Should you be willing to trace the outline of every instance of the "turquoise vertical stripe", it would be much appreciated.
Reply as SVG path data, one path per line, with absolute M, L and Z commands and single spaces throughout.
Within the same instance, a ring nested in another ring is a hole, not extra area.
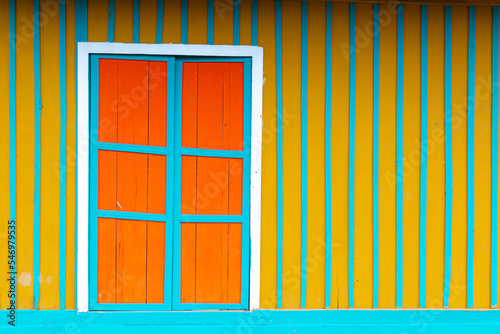
M 396 195 L 396 249 L 396 306 L 401 309 L 403 301 L 403 202 L 403 115 L 403 93 L 404 51 L 404 5 L 398 4 L 397 29 L 397 97 L 396 102 L 397 106 L 396 129 L 396 156 L 397 160 Z
M 420 234 L 419 281 L 420 285 L 419 294 L 419 304 L 420 308 L 426 308 L 426 262 L 427 254 L 426 250 L 427 218 L 427 155 L 428 149 L 427 145 L 428 141 L 428 52 L 427 48 L 428 42 L 428 9 L 427 5 L 422 5 L 421 8 L 421 140 L 420 155 L 421 159 L 420 164 Z
M 307 291 L 307 71 L 308 55 L 307 51 L 308 45 L 308 2 L 303 0 L 302 5 L 301 60 L 301 307 L 306 309 Z
M 258 44 L 258 0 L 252 0 L 252 34 L 251 41 L 253 46 L 257 46 Z
M 87 41 L 87 0 L 75 0 L 75 43 Z M 77 266 L 77 253 L 75 252 L 74 270 L 75 272 L 75 287 L 77 286 L 78 269 Z M 75 184 L 78 184 L 78 154 L 76 154 L 75 161 Z M 75 249 L 78 249 L 78 229 L 75 229 Z M 75 87 L 77 92 L 77 85 L 78 79 L 76 66 L 75 67 Z M 78 192 L 75 192 L 75 208 L 77 208 L 78 198 Z M 75 288 L 75 301 L 78 299 L 78 289 Z M 75 219 L 75 226 L 78 226 L 78 217 L 76 214 Z M 76 65 L 78 63 L 77 55 L 76 53 L 75 61 Z M 76 129 L 76 136 L 78 139 L 78 129 Z
M 33 298 L 34 302 L 34 308 L 38 310 L 39 300 L 40 272 L 40 188 L 41 166 L 41 131 L 40 127 L 41 111 L 41 107 L 40 62 L 40 11 L 39 0 L 33 0 L 34 22 L 34 75 L 35 103 L 34 107 L 35 119 L 35 153 L 34 180 L 35 184 L 34 195 L 34 294 Z
M 16 44 L 16 31 L 15 27 L 16 23 L 16 13 L 15 0 L 9 0 L 9 132 L 10 130 L 9 137 L 10 146 L 9 157 L 9 176 L 10 182 L 9 186 L 10 202 L 10 220 L 17 223 L 17 201 L 16 203 L 17 195 L 16 182 L 17 178 L 16 173 L 16 167 L 17 163 L 16 158 L 16 58 L 16 52 L 15 48 Z M 17 272 L 17 257 L 15 254 L 14 262 L 9 269 L 12 272 Z M 14 275 L 17 282 L 17 274 Z M 16 304 L 17 306 L 17 298 L 15 296 Z
M 140 0 L 133 0 L 133 43 L 139 43 L 139 32 L 140 26 L 139 28 L 140 20 Z
M 468 108 L 467 137 L 467 216 L 468 214 L 467 223 L 467 308 L 473 308 L 474 269 L 474 227 L 475 223 L 474 219 L 475 211 L 474 184 L 474 163 L 475 133 L 474 129 L 475 119 L 475 42 L 476 10 L 475 6 L 469 6 L 469 30 L 468 53 Z
M 59 280 L 60 296 L 60 306 L 61 310 L 65 310 L 65 297 L 66 291 L 65 287 L 66 277 L 66 211 L 67 199 L 66 195 L 67 191 L 67 175 L 66 171 L 67 161 L 66 145 L 67 117 L 67 100 L 66 89 L 67 85 L 66 74 L 66 0 L 59 0 L 59 39 L 60 73 L 60 111 L 61 115 L 60 130 L 60 246 Z
M 282 75 L 282 33 L 281 10 L 281 1 L 276 1 L 275 5 L 276 25 L 276 50 L 277 96 L 277 308 L 282 308 L 282 282 L 283 260 L 283 98 Z
M 379 85 L 380 77 L 379 69 L 380 45 L 379 5 L 374 3 L 373 8 L 374 32 L 374 56 L 373 60 L 374 78 L 373 123 L 373 308 L 378 308 L 379 297 L 379 95 L 380 89 Z
M 451 6 L 445 6 L 445 121 L 445 161 L 446 171 L 445 176 L 446 190 L 445 227 L 445 252 L 444 275 L 444 296 L 443 307 L 449 307 L 449 299 L 451 279 L 451 246 L 452 224 L 452 204 L 453 194 L 452 139 L 452 102 L 451 97 L 452 81 L 452 13 Z
M 331 178 L 331 118 L 332 96 L 332 4 L 330 0 L 326 4 L 326 83 L 325 118 L 325 185 L 326 189 L 325 198 L 326 219 L 325 248 L 325 308 L 329 308 L 331 303 L 331 251 L 332 247 L 331 238 L 332 210 L 332 204 L 331 195 L 332 191 Z
M 157 11 L 156 32 L 156 42 L 157 44 L 161 44 L 163 40 L 163 30 L 164 10 L 164 0 L 158 0 L 157 3 Z
M 214 44 L 214 0 L 207 0 L 207 44 L 212 45 Z
M 181 43 L 183 44 L 187 44 L 188 26 L 188 0 L 182 0 L 181 15 Z
M 350 3 L 350 70 L 349 109 L 349 165 L 348 182 L 349 186 L 348 213 L 348 221 L 349 227 L 348 231 L 349 245 L 349 251 L 348 280 L 349 282 L 348 289 L 349 308 L 354 308 L 354 298 L 353 294 L 354 282 L 354 188 L 355 166 L 354 162 L 355 154 L 355 113 L 356 61 L 356 43 L 355 20 L 355 3 Z
M 498 144 L 499 138 L 499 6 L 493 8 L 492 62 L 492 236 L 491 259 L 491 307 L 497 307 L 498 289 L 498 203 L 499 199 L 498 195 L 499 187 L 498 173 L 499 165 L 498 160 L 499 148 Z
M 115 0 L 109 0 L 108 19 L 108 42 L 114 42 L 115 30 Z
M 233 22 L 233 44 L 235 45 L 239 45 L 240 43 L 240 6 L 241 0 L 236 0 L 234 1 Z

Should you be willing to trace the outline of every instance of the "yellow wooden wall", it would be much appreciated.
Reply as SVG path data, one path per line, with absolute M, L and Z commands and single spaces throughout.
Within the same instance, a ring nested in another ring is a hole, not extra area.
M 331 203 L 326 203 L 325 182 L 325 123 L 326 2 L 310 1 L 308 5 L 307 122 L 308 209 L 307 216 L 307 308 L 325 308 L 325 249 L 332 247 L 331 308 L 348 308 L 348 176 L 349 146 L 349 3 L 333 2 L 332 59 L 332 117 L 331 130 L 332 186 Z M 67 153 L 67 214 L 66 309 L 75 309 L 75 143 L 76 139 L 75 66 L 75 4 L 72 0 L 67 3 L 67 87 L 59 86 L 59 14 L 51 8 L 54 0 L 42 0 L 40 7 L 46 18 L 41 25 L 41 82 L 42 112 L 41 122 L 40 309 L 59 309 L 59 209 L 60 123 L 59 94 L 65 88 L 68 102 Z M 283 158 L 284 208 L 283 233 L 283 308 L 300 308 L 301 274 L 301 41 L 301 2 L 282 1 Z M 355 195 L 354 298 L 356 308 L 371 308 L 373 296 L 373 198 L 372 194 L 373 124 L 373 4 L 356 4 L 356 25 L 358 49 L 356 55 Z M 33 309 L 34 277 L 34 91 L 33 2 L 25 0 L 16 0 L 16 107 L 18 266 L 18 308 Z M 379 308 L 396 308 L 396 79 L 397 15 L 394 4 L 380 4 L 380 90 L 379 177 L 380 271 Z M 428 7 L 429 96 L 428 113 L 429 143 L 428 160 L 427 269 L 427 307 L 443 308 L 445 215 L 444 65 L 444 6 L 432 6 Z M 419 308 L 420 80 L 420 5 L 405 5 L 403 108 L 403 147 L 404 169 L 403 194 L 403 262 L 403 308 Z M 276 30 L 275 1 L 265 0 L 258 3 L 258 45 L 264 47 L 262 213 L 261 308 L 277 308 L 277 123 Z M 490 308 L 491 194 L 491 93 L 492 7 L 477 7 L 476 88 L 476 175 L 476 210 L 474 307 Z M 452 6 L 452 27 L 453 180 L 454 184 L 450 308 L 466 308 L 467 202 L 467 93 L 468 7 Z M 0 37 L 4 46 L 0 51 L 0 213 L 0 253 L 6 253 L 6 222 L 9 218 L 9 136 L 8 1 L 0 2 Z M 189 0 L 187 42 L 195 44 L 207 44 L 207 6 L 205 0 Z M 108 24 L 108 1 L 88 0 L 88 42 L 107 42 Z M 233 0 L 215 1 L 214 44 L 233 44 Z M 167 0 L 164 5 L 163 43 L 181 43 L 181 0 Z M 140 0 L 140 43 L 154 43 L 156 30 L 156 0 Z M 116 3 L 116 42 L 132 42 L 132 0 L 123 0 Z M 241 0 L 241 45 L 251 45 L 252 5 L 250 0 Z M 332 245 L 325 245 L 325 208 L 328 204 L 332 209 Z M 0 309 L 7 306 L 7 282 L 3 278 L 0 282 Z M 1 260 L 0 272 L 7 272 L 6 260 Z

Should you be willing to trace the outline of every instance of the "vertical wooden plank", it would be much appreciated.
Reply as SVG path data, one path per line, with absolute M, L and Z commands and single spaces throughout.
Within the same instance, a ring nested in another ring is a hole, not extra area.
M 196 300 L 196 229 L 196 223 L 182 223 L 181 226 L 181 268 L 180 275 L 181 273 L 181 303 L 194 303 Z
M 309 109 L 307 127 L 307 165 L 308 177 L 307 197 L 308 201 L 307 206 L 307 252 L 308 256 L 307 271 L 307 307 L 316 309 L 325 307 L 325 223 L 325 164 L 321 162 L 325 161 L 325 116 L 323 110 L 325 110 L 325 71 L 326 49 L 325 45 L 326 33 L 326 17 L 325 12 L 326 4 L 322 3 L 309 2 L 308 39 L 307 47 L 308 51 L 307 65 L 308 69 L 307 84 L 307 111 Z
M 182 146 L 194 148 L 198 147 L 198 140 L 197 136 L 198 130 L 198 63 L 191 63 L 187 62 L 183 64 L 183 72 L 182 76 L 183 80 L 182 89 L 183 89 L 182 100 Z
M 207 44 L 209 45 L 213 45 L 214 43 L 214 0 L 208 0 L 206 1 L 207 5 Z
M 380 183 L 379 193 L 380 213 L 379 221 L 380 245 L 379 253 L 380 259 L 380 267 L 379 308 L 393 308 L 396 304 L 396 231 L 395 227 L 396 219 L 396 166 L 395 162 L 396 158 L 396 96 L 397 28 L 397 7 L 393 4 L 381 5 L 379 14 L 381 18 L 380 29 L 380 119 L 384 121 L 380 123 L 380 139 L 379 143 L 380 155 L 380 163 L 379 167 Z M 382 17 L 387 17 L 386 24 L 382 24 Z
M 99 62 L 99 85 L 100 89 L 99 94 L 99 130 L 98 137 L 99 141 L 115 143 L 117 142 L 117 133 L 118 113 L 116 96 L 117 98 L 117 86 L 118 75 L 117 70 L 119 61 L 111 59 L 101 59 Z
M 474 286 L 474 308 L 489 308 L 491 304 L 491 288 L 490 284 L 491 276 L 491 215 L 492 205 L 491 201 L 492 187 L 492 127 L 492 33 L 492 8 L 480 6 L 477 10 L 477 16 L 476 41 L 475 46 L 476 60 L 475 91 L 475 145 L 473 149 L 475 154 L 475 188 L 474 188 L 476 204 L 474 232 Z
M 233 1 L 233 44 L 236 45 L 240 45 L 240 24 L 241 26 L 240 20 L 241 16 L 240 11 L 241 11 L 240 4 L 241 6 L 241 1 Z
M 139 43 L 140 25 L 140 0 L 133 0 L 133 33 L 132 37 L 133 43 Z
M 283 162 L 286 167 L 283 171 L 283 183 L 284 187 L 283 194 L 283 208 L 284 212 L 283 219 L 283 308 L 300 308 L 300 272 L 301 248 L 297 246 L 301 244 L 301 196 L 300 169 L 301 163 L 300 146 L 301 142 L 299 134 L 301 127 L 300 117 L 301 77 L 301 26 L 297 23 L 301 18 L 301 3 L 282 2 L 283 49 L 283 109 L 288 111 L 289 122 L 283 125 Z
M 221 223 L 197 223 L 196 236 L 196 303 L 219 303 L 221 295 Z
M 149 61 L 148 96 L 148 145 L 155 146 L 166 146 L 167 130 L 167 63 L 163 62 Z
M 241 299 L 241 286 L 242 252 L 241 253 L 242 245 L 242 225 L 240 224 L 232 223 L 227 225 L 229 230 L 228 245 L 229 252 L 228 255 L 228 286 L 227 303 L 240 303 Z
M 207 44 L 207 0 L 187 0 L 187 8 L 188 13 L 187 18 L 187 43 L 192 44 Z
M 407 5 L 405 9 L 405 34 L 403 92 L 403 108 L 404 112 L 403 123 L 403 219 L 404 223 L 403 232 L 403 302 L 403 308 L 419 308 L 419 225 L 420 221 L 419 217 L 420 171 L 420 126 L 421 92 L 419 82 L 421 78 L 420 57 L 420 6 L 413 6 Z
M 464 6 L 454 6 L 452 10 L 452 94 L 452 121 L 453 159 L 454 163 L 453 174 L 453 220 L 452 235 L 451 276 L 449 303 L 449 308 L 466 308 L 466 255 L 467 233 L 467 164 L 466 160 L 467 146 L 467 69 L 468 17 L 468 8 Z
M 243 85 L 244 81 L 243 72 L 243 63 L 227 63 L 224 75 L 224 125 L 223 129 L 224 149 L 235 150 L 243 150 L 243 92 L 244 90 Z
M 124 60 L 118 61 L 118 120 L 118 143 L 145 145 L 148 144 L 148 61 Z
M 220 275 L 220 295 L 219 299 L 220 303 L 228 303 L 228 287 L 229 257 L 229 225 L 231 225 L 227 223 L 221 224 L 221 239 L 220 237 L 221 245 L 221 249 L 220 254 L 221 252 Z
M 67 242 L 66 249 L 67 253 L 66 264 L 66 309 L 75 309 L 75 303 L 76 293 L 75 264 L 76 242 L 75 224 L 76 192 L 75 187 L 76 175 L 76 109 L 75 86 L 75 38 L 75 30 L 74 1 L 69 1 L 66 5 L 66 26 L 67 30 L 66 35 L 66 48 L 67 60 L 66 64 L 67 80 L 66 92 L 67 96 L 67 136 L 66 143 L 67 165 L 67 196 L 66 209 L 67 231 Z
M 427 308 L 443 308 L 444 267 L 445 211 L 445 167 L 444 162 L 445 158 L 444 135 L 444 6 L 428 6 L 428 29 L 433 32 L 428 37 L 428 53 L 433 56 L 428 59 L 429 84 L 428 117 L 429 132 L 428 157 L 428 197 L 427 262 Z
M 164 285 L 165 265 L 165 247 L 167 246 L 165 242 L 165 223 L 161 222 L 146 222 L 147 225 L 146 230 L 146 262 L 146 303 L 163 303 L 165 289 Z M 148 185 L 147 204 L 149 213 L 156 213 L 165 214 L 166 192 L 166 176 L 167 172 L 166 165 L 166 159 L 164 156 L 148 155 Z M 156 109 L 150 108 L 150 118 L 155 113 L 165 114 L 165 109 Z
M 53 74 L 58 73 L 60 63 L 58 55 L 59 49 L 59 27 L 58 6 L 54 6 L 53 0 L 41 0 L 40 5 L 41 24 L 40 28 L 41 46 L 40 52 L 41 88 L 41 97 L 43 104 L 40 122 L 41 138 L 41 168 L 40 191 L 41 204 L 40 209 L 40 243 L 45 246 L 40 248 L 40 309 L 60 309 L 59 270 L 60 247 L 59 243 L 60 211 L 60 182 L 61 178 L 60 145 L 60 126 L 61 122 L 60 111 L 60 84 L 59 77 Z M 44 21 L 43 17 L 53 17 Z
M 233 27 L 235 20 L 233 16 L 235 13 L 235 7 L 233 1 L 235 0 L 227 0 L 225 1 L 215 1 L 213 4 L 213 44 L 229 45 L 233 44 L 233 34 L 234 28 Z M 237 0 L 234 2 L 238 3 Z
M 118 224 L 117 229 L 117 272 L 116 303 L 146 303 L 146 221 L 121 220 L 117 220 Z
M 16 44 L 16 64 L 25 64 L 16 69 L 16 117 L 17 121 L 16 128 L 17 154 L 17 200 L 18 204 L 17 211 L 17 247 L 18 251 L 17 256 L 18 267 L 17 304 L 17 309 L 33 309 L 34 283 L 35 278 L 33 269 L 34 263 L 34 177 L 35 170 L 34 155 L 35 140 L 34 133 L 34 114 L 33 109 L 34 103 L 34 64 L 33 57 L 34 47 L 32 39 L 24 38 Z M 16 31 L 23 31 L 26 18 L 30 23 L 33 16 L 33 2 L 16 1 Z
M 354 236 L 354 308 L 371 308 L 373 297 L 373 260 L 373 211 L 372 190 L 373 178 L 372 174 L 373 166 L 373 97 L 374 93 L 373 80 L 373 59 L 374 45 L 373 36 L 367 31 L 367 27 L 373 22 L 372 12 L 373 8 L 371 4 L 357 4 L 356 9 L 356 22 L 357 38 L 363 38 L 364 43 L 356 48 L 356 80 L 355 101 L 357 113 L 355 128 L 355 136 L 356 148 L 354 160 L 355 172 L 354 179 L 354 213 L 355 217 Z
M 354 308 L 354 296 L 353 292 L 354 288 L 354 228 L 355 224 L 354 209 L 354 200 L 355 196 L 354 192 L 355 164 L 355 108 L 356 72 L 356 32 L 355 28 L 356 10 L 356 3 L 350 3 L 349 10 L 349 97 L 349 153 L 348 157 L 349 165 L 348 182 L 349 186 L 348 197 L 349 195 L 348 206 L 349 215 L 348 218 L 348 233 L 349 239 L 348 244 L 349 248 L 348 261 L 348 279 L 349 283 L 348 287 L 349 301 L 349 308 Z
M 223 63 L 198 63 L 198 86 L 197 125 L 198 129 L 197 136 L 198 141 L 197 148 L 212 149 L 221 149 L 223 141 L 223 126 L 222 122 L 223 106 L 223 70 L 225 66 Z
M 239 0 L 240 6 L 240 45 L 251 45 L 252 23 L 252 0 Z M 265 18 L 262 17 L 263 13 L 258 23 L 259 24 L 264 24 Z M 268 7 L 274 7 L 274 3 L 270 3 L 272 4 L 268 4 Z M 266 6 L 264 3 L 262 6 Z M 268 14 L 273 14 L 272 12 Z M 261 44 L 264 42 L 262 40 Z
M 275 2 L 262 2 L 260 8 L 260 30 L 267 32 L 259 37 L 261 44 L 265 49 L 264 59 L 263 112 L 263 127 L 262 158 L 263 172 L 262 176 L 261 247 L 261 283 L 260 306 L 264 308 L 277 308 L 277 296 L 280 292 L 277 287 L 278 277 L 277 243 L 278 239 L 277 232 L 277 212 L 278 208 L 277 197 L 277 170 L 278 166 L 277 157 L 277 134 L 281 120 L 277 115 L 276 91 L 277 87 L 277 71 L 281 68 L 277 67 L 277 51 L 276 47 L 277 41 L 276 31 L 277 27 L 275 19 Z M 251 45 L 251 0 L 244 0 L 241 4 L 242 23 L 241 27 L 242 31 L 241 44 Z
M 156 26 L 157 22 L 155 18 L 157 17 L 157 4 L 158 0 L 140 0 L 139 17 L 139 42 L 142 43 L 151 43 L 151 44 L 156 42 Z
M 107 41 L 111 43 L 112 42 L 114 42 L 115 36 L 115 0 L 109 0 L 108 13 L 108 37 Z
M 132 0 L 122 0 L 119 4 L 115 9 L 116 20 L 115 21 L 115 42 L 129 43 L 133 42 L 132 41 L 133 30 L 132 32 L 133 25 L 132 19 L 133 13 L 133 5 Z
M 155 40 L 156 44 L 161 44 L 163 39 L 163 27 L 164 7 L 164 0 L 157 0 L 156 17 L 156 31 Z
M 332 196 L 331 200 L 332 212 L 332 234 L 332 292 L 331 296 L 332 308 L 348 308 L 348 287 L 347 283 L 348 269 L 347 259 L 348 255 L 348 185 L 346 181 L 348 177 L 348 147 L 349 125 L 347 116 L 349 112 L 349 86 L 345 84 L 349 79 L 349 5 L 342 3 L 333 3 L 333 21 L 332 42 L 334 46 L 332 50 L 332 70 L 335 74 L 332 79 L 332 126 L 331 130 L 332 142 Z
M 3 110 L 9 110 L 9 112 L 3 112 L 0 116 L 0 131 L 4 134 L 0 139 L 0 158 L 7 163 L 0 165 L 0 218 L 3 223 L 12 220 L 17 221 L 15 208 L 16 204 L 16 163 L 15 159 L 16 153 L 16 128 L 15 81 L 16 77 L 15 64 L 15 1 L 10 0 L 9 2 L 5 1 L 0 3 L 0 40 L 3 44 L 9 46 L 3 48 L 0 52 L 0 71 L 7 74 L 0 79 L 0 105 Z M 8 292 L 10 283 L 6 280 L 0 281 L 0 306 L 3 310 L 10 306 L 10 298 L 8 298 Z M 7 250 L 8 245 L 7 232 L 7 226 L 4 231 L 0 234 L 0 249 Z M 0 270 L 5 273 L 9 271 L 7 261 L 3 261 L 0 265 Z
M 116 303 L 116 223 L 116 219 L 112 219 L 98 218 L 97 251 L 97 301 L 100 303 Z
M 87 0 L 88 8 L 88 42 L 106 42 L 108 39 L 108 27 L 109 5 L 107 1 L 99 0 Z
M 181 9 L 183 0 L 169 0 L 165 2 L 164 14 L 163 27 L 163 43 L 181 43 Z
M 34 164 L 35 173 L 34 178 L 34 247 L 34 293 L 33 298 L 34 308 L 38 310 L 39 308 L 41 274 L 40 269 L 40 244 L 41 194 L 41 117 L 41 54 L 40 21 L 40 0 L 33 0 L 33 19 L 34 67 L 34 120 L 35 124 L 34 129 L 35 146 L 34 155 L 35 155 Z

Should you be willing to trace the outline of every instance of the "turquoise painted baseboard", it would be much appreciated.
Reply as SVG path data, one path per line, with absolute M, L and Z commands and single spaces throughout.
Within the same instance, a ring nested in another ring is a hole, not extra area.
M 256 333 L 347 333 L 351 334 L 362 333 L 434 333 L 438 334 L 449 333 L 500 333 L 500 310 L 479 311 L 421 310 L 307 310 L 296 311 L 262 310 L 251 312 L 232 311 L 198 312 L 102 312 L 78 313 L 74 311 L 17 311 L 15 329 L 8 324 L 8 312 L 3 310 L 0 313 L 0 333 L 66 333 L 70 334 L 97 333 L 180 333 L 184 334 L 195 333 L 209 334 L 214 333 L 233 333 L 237 334 Z

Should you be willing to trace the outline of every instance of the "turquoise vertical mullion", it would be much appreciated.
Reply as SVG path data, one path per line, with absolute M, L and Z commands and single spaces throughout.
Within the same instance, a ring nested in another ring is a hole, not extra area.
M 92 310 L 97 304 L 97 252 L 98 224 L 98 218 L 97 211 L 98 203 L 97 199 L 98 195 L 98 149 L 93 145 L 89 145 L 90 151 L 89 200 L 89 275 L 90 279 L 89 296 L 89 310 Z M 90 59 L 90 99 L 89 103 L 90 109 L 90 133 L 89 144 L 98 142 L 97 133 L 98 125 L 99 73 L 99 60 L 98 56 L 94 55 Z
M 39 300 L 40 274 L 40 188 L 41 166 L 41 130 L 40 126 L 41 116 L 41 87 L 40 78 L 41 64 L 40 59 L 41 55 L 40 42 L 40 7 L 39 0 L 33 0 L 34 22 L 34 75 L 35 103 L 34 107 L 35 119 L 35 164 L 34 168 L 35 172 L 34 179 L 35 183 L 34 202 L 34 294 L 33 298 L 34 302 L 34 308 L 38 310 Z
M 181 9 L 181 43 L 183 44 L 187 44 L 188 24 L 188 0 L 182 0 Z
M 331 118 L 332 96 L 332 4 L 330 0 L 326 4 L 326 61 L 325 98 L 325 160 L 325 210 L 326 226 L 325 233 L 325 308 L 329 308 L 331 303 L 331 250 L 332 246 L 331 242 L 332 204 L 331 196 L 332 192 L 331 179 Z
M 492 53 L 492 236 L 491 259 L 491 307 L 496 307 L 498 296 L 498 203 L 499 199 L 498 195 L 499 187 L 498 171 L 499 167 L 498 157 L 499 151 L 499 90 L 499 6 L 493 7 L 493 16 Z
M 348 222 L 349 226 L 348 231 L 349 246 L 348 265 L 348 291 L 349 307 L 354 309 L 354 297 L 353 293 L 354 285 L 354 188 L 355 166 L 354 162 L 355 154 L 355 90 L 356 84 L 355 80 L 356 76 L 356 40 L 355 17 L 355 3 L 350 3 L 350 18 L 349 22 L 350 40 L 350 68 L 349 91 L 349 163 L 348 182 L 349 186 L 348 201 Z
M 60 128 L 60 212 L 60 244 L 59 273 L 60 307 L 63 311 L 65 308 L 65 295 L 66 289 L 65 285 L 66 279 L 66 208 L 67 202 L 66 198 L 67 184 L 67 175 L 66 171 L 67 165 L 66 142 L 67 120 L 67 101 L 66 88 L 67 84 L 66 75 L 66 1 L 60 0 L 59 3 L 59 46 L 60 68 L 60 115 L 61 119 Z
M 277 75 L 276 80 L 277 102 L 277 283 L 277 308 L 282 308 L 282 282 L 283 260 L 283 99 L 282 76 L 282 33 L 281 10 L 281 1 L 276 1 L 275 4 L 276 26 L 276 71 Z
M 156 32 L 156 44 L 161 44 L 163 39 L 163 30 L 164 10 L 164 0 L 158 0 L 157 3 L 157 11 Z
M 398 4 L 397 27 L 397 93 L 396 102 L 397 106 L 396 127 L 396 167 L 397 171 L 396 182 L 396 307 L 400 309 L 403 305 L 403 100 L 404 44 L 404 5 Z
M 174 133 L 174 167 L 173 174 L 174 182 L 173 186 L 174 190 L 173 205 L 173 227 L 173 241 L 172 245 L 173 249 L 172 270 L 172 310 L 182 309 L 181 303 L 180 266 L 181 266 L 180 261 L 181 251 L 180 247 L 181 235 L 181 221 L 180 217 L 181 199 L 179 195 L 181 194 L 181 155 L 180 151 L 182 136 L 181 130 L 182 128 L 181 118 L 182 112 L 182 71 L 183 65 L 182 61 L 176 60 L 175 63 L 175 87 L 177 87 L 175 92 L 174 129 L 179 130 Z
M 139 43 L 139 32 L 140 26 L 139 28 L 140 20 L 140 0 L 133 0 L 133 43 Z
M 240 4 L 241 0 L 236 0 L 234 1 L 233 22 L 233 45 L 240 45 L 240 21 L 241 17 L 240 12 Z
M 10 215 L 10 220 L 17 224 L 17 219 L 16 215 L 17 211 L 17 204 L 16 200 L 17 194 L 16 182 L 17 178 L 16 173 L 16 167 L 17 163 L 16 158 L 16 58 L 16 13 L 15 0 L 9 0 L 9 132 L 9 177 Z M 9 272 L 17 273 L 17 256 L 15 253 L 13 261 L 9 266 Z M 17 299 L 15 295 L 10 299 L 15 301 L 15 308 L 17 304 Z M 17 280 L 17 274 L 13 275 Z M 17 246 L 17 236 L 15 239 Z
M 108 42 L 114 42 L 115 30 L 115 0 L 109 0 L 108 17 Z
M 242 244 L 241 261 L 242 265 L 241 270 L 241 304 L 243 304 L 245 309 L 249 309 L 249 280 L 250 262 L 252 261 L 250 253 L 250 204 L 251 200 L 250 187 L 251 165 L 251 133 L 252 107 L 251 103 L 252 89 L 252 81 L 250 80 L 252 73 L 252 63 L 248 60 L 244 60 L 244 116 L 244 135 L 244 150 L 248 153 L 243 160 L 243 194 L 242 198 L 243 202 L 242 209 L 242 214 L 244 218 L 242 229 Z
M 428 134 L 428 63 L 427 59 L 428 55 L 427 47 L 428 41 L 428 9 L 427 5 L 422 5 L 421 8 L 421 143 L 420 154 L 421 158 L 420 165 L 420 233 L 419 277 L 420 283 L 419 295 L 420 299 L 419 304 L 420 308 L 426 308 L 426 262 L 427 254 L 426 250 L 427 216 L 427 154 L 428 150 L 427 146 Z
M 380 36 L 379 13 L 379 4 L 373 4 L 374 36 L 374 56 L 373 63 L 374 74 L 373 119 L 373 193 L 373 308 L 378 308 L 379 284 L 379 113 L 380 69 L 379 67 L 380 63 L 379 59 L 380 55 Z
M 174 239 L 173 235 L 174 221 L 174 212 L 175 158 L 174 154 L 175 140 L 175 107 L 177 90 L 181 90 L 180 86 L 176 86 L 176 62 L 173 56 L 167 63 L 167 150 L 168 154 L 166 164 L 167 168 L 166 187 L 166 211 L 167 219 L 165 223 L 165 245 L 170 245 L 170 247 L 165 247 L 164 297 L 164 302 L 166 310 L 172 310 L 173 274 L 173 251 Z
M 308 30 L 308 1 L 302 1 L 302 17 L 301 60 L 301 307 L 306 309 L 307 291 L 307 62 Z
M 252 27 L 251 42 L 253 46 L 257 46 L 258 44 L 258 0 L 252 0 Z
M 474 219 L 475 209 L 474 180 L 474 156 L 475 142 L 474 138 L 475 134 L 474 128 L 475 118 L 475 43 L 476 10 L 475 6 L 469 6 L 469 29 L 468 52 L 468 91 L 467 146 L 467 236 L 467 308 L 473 308 L 474 270 L 474 227 L 475 223 Z
M 214 0 L 207 0 L 207 44 L 212 45 L 214 44 Z
M 445 177 L 446 181 L 446 190 L 445 229 L 445 247 L 444 280 L 444 297 L 443 306 L 448 308 L 449 302 L 450 287 L 451 281 L 451 246 L 452 224 L 453 175 L 452 146 L 452 101 L 451 99 L 452 79 L 452 17 L 451 6 L 445 6 L 445 159 L 446 173 Z

